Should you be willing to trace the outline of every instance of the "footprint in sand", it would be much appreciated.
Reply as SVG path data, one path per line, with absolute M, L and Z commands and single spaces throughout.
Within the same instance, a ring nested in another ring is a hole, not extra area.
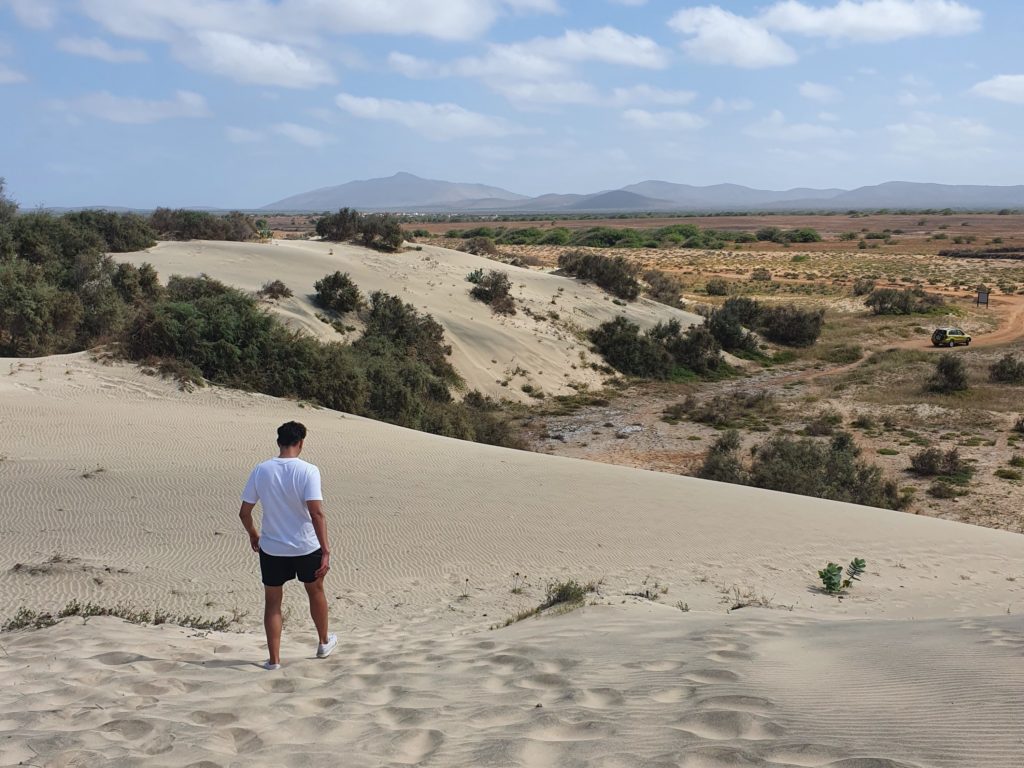
M 129 719 L 117 719 L 109 721 L 101 726 L 101 730 L 116 733 L 129 740 L 137 740 L 143 738 L 148 735 L 153 731 L 154 727 L 150 722 L 139 719 Z
M 695 693 L 696 689 L 692 687 L 671 687 L 667 688 L 653 690 L 650 694 L 650 698 L 656 702 L 664 704 L 674 704 L 692 697 Z
M 217 712 L 195 711 L 188 717 L 193 722 L 200 725 L 217 726 L 225 726 L 237 722 L 238 718 L 235 714 L 228 712 Z
M 739 695 L 723 695 L 704 698 L 697 702 L 697 706 L 703 709 L 710 709 L 731 710 L 754 713 L 765 713 L 771 711 L 775 705 L 770 700 L 758 697 Z
M 685 677 L 690 680 L 697 683 L 712 683 L 735 682 L 739 680 L 741 676 L 729 670 L 708 668 L 706 669 L 692 670 L 685 673 Z
M 394 762 L 407 765 L 415 765 L 421 763 L 435 753 L 444 741 L 444 736 L 439 730 L 411 729 L 401 733 L 392 740 L 391 747 Z
M 761 717 L 750 713 L 731 710 L 707 710 L 691 713 L 672 726 L 678 729 L 686 731 L 702 738 L 719 740 L 734 739 L 762 739 L 779 736 L 783 732 L 779 726 Z

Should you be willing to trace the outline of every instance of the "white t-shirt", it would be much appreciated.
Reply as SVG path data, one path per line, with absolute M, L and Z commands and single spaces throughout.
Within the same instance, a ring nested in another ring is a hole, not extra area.
M 298 458 L 283 458 L 275 457 L 259 464 L 252 471 L 241 497 L 243 502 L 254 504 L 262 502 L 262 528 L 260 534 L 259 546 L 266 554 L 278 556 L 302 556 L 316 551 L 320 546 L 305 501 L 322 500 L 320 472 L 316 466 Z

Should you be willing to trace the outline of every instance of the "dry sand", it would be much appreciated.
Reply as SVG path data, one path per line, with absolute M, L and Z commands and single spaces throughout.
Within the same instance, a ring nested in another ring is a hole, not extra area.
M 23 605 L 54 611 L 72 598 L 204 614 L 248 613 L 235 633 L 134 626 L 111 618 L 66 619 L 53 628 L 0 635 L 0 764 L 64 765 L 627 766 L 829 766 L 833 768 L 1019 766 L 1024 744 L 1024 539 L 1020 535 L 899 513 L 454 441 L 260 395 L 210 388 L 188 393 L 123 363 L 106 366 L 80 355 L 0 362 L 0 617 Z M 271 454 L 274 426 L 295 417 L 311 428 L 305 456 L 322 469 L 336 562 L 328 583 L 333 623 L 343 642 L 331 659 L 311 659 L 314 641 L 300 588 L 288 586 L 283 670 L 264 673 L 257 562 L 236 517 L 238 493 L 251 464 Z M 569 614 L 534 618 L 494 631 L 488 627 L 541 601 L 547 581 L 569 578 L 602 582 L 590 605 Z M 842 602 L 816 591 L 816 568 L 865 556 L 869 571 Z M 530 577 L 523 595 L 511 594 L 511 573 Z M 726 610 L 750 598 L 773 606 Z M 626 596 L 647 589 L 657 602 Z
M 365 295 L 378 290 L 394 294 L 432 316 L 445 327 L 447 340 L 453 346 L 452 363 L 471 389 L 514 400 L 529 399 L 521 389 L 524 383 L 552 395 L 572 393 L 569 383 L 583 383 L 599 388 L 603 377 L 589 365 L 604 362 L 589 353 L 589 346 L 578 333 L 621 314 L 645 328 L 674 316 L 687 326 L 702 318 L 644 299 L 621 306 L 598 287 L 545 272 L 504 265 L 470 254 L 432 246 L 391 254 L 350 245 L 315 241 L 275 241 L 265 244 L 192 241 L 161 243 L 148 251 L 114 255 L 118 259 L 138 264 L 151 262 L 165 281 L 172 274 L 193 276 L 205 273 L 228 284 L 254 292 L 269 280 L 280 279 L 294 292 L 294 297 L 273 303 L 275 308 L 292 326 L 301 327 L 328 341 L 346 338 L 315 316 L 321 311 L 311 302 L 315 281 L 334 271 L 348 272 Z M 510 275 L 519 312 L 513 317 L 494 316 L 487 306 L 469 296 L 470 283 L 464 278 L 475 269 L 501 269 Z

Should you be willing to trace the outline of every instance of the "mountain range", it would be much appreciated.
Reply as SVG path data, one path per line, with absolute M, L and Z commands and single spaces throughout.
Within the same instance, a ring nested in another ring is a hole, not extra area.
M 317 212 L 349 207 L 367 211 L 441 213 L 445 212 L 518 213 L 787 211 L 808 210 L 916 209 L 950 208 L 976 210 L 983 209 L 1024 208 L 1024 185 L 1010 186 L 951 185 L 894 181 L 850 190 L 798 188 L 783 191 L 761 190 L 733 184 L 701 186 L 649 180 L 617 189 L 585 194 L 548 194 L 530 197 L 494 186 L 427 179 L 403 172 L 389 177 L 356 181 L 297 194 L 262 207 L 262 211 L 291 212 Z

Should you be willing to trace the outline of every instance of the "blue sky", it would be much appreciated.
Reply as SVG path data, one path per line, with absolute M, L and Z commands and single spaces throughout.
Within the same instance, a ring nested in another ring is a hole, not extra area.
M 495 184 L 526 194 L 597 191 L 652 178 L 694 184 L 729 182 L 774 189 L 806 186 L 847 188 L 890 180 L 991 184 L 1022 184 L 1021 126 L 1024 121 L 1024 58 L 1020 45 L 1024 5 L 1006 0 L 781 0 L 708 3 L 645 0 L 0 0 L 0 175 L 22 207 L 90 204 L 255 207 L 308 189 L 405 171 L 428 177 Z

